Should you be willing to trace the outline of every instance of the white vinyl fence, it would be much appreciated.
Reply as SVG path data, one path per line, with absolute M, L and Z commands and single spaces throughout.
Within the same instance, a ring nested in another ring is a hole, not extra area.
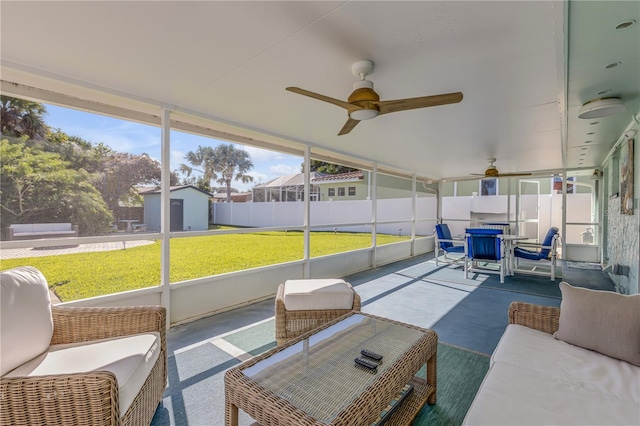
M 250 202 L 248 203 L 213 203 L 212 208 L 213 224 L 246 227 L 269 227 L 302 226 L 304 222 L 304 202 Z M 311 202 L 310 224 L 314 230 L 335 230 L 339 232 L 371 232 L 372 212 L 372 200 L 349 200 L 347 201 L 318 201 Z M 396 198 L 377 200 L 377 233 L 410 235 L 413 215 L 411 198 Z M 436 221 L 436 197 L 419 197 L 416 201 L 416 235 L 432 235 Z

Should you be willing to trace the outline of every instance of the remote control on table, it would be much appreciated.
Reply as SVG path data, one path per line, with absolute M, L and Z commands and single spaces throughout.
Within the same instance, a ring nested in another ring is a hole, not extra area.
M 362 349 L 364 350 L 361 350 L 361 355 L 363 355 L 365 357 L 373 359 L 373 360 L 378 361 L 382 360 L 383 356 L 373 352 L 366 349 Z
M 375 371 L 377 370 L 377 364 L 362 357 L 355 358 L 355 363 L 370 370 Z

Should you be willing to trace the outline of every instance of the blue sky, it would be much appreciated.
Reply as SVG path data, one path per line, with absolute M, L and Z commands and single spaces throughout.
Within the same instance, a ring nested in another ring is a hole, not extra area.
M 117 151 L 138 154 L 146 153 L 156 160 L 160 161 L 160 128 L 96 114 L 45 104 L 47 111 L 45 121 L 51 128 L 59 128 L 68 135 L 77 136 L 94 144 L 102 142 Z M 248 174 L 254 177 L 254 183 L 244 184 L 239 181 L 233 181 L 232 186 L 241 191 L 248 190 L 256 184 L 266 182 L 280 176 L 299 173 L 303 158 L 238 144 L 233 144 L 237 147 L 247 150 L 255 166 Z M 179 163 L 185 163 L 184 157 L 187 152 L 195 150 L 200 146 L 214 146 L 227 142 L 181 132 L 171 131 L 171 170 L 179 170 Z

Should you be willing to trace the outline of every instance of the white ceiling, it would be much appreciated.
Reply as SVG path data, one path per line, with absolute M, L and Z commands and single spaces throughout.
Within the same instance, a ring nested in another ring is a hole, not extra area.
M 437 180 L 484 172 L 487 157 L 497 157 L 497 167 L 502 173 L 598 166 L 640 109 L 640 24 L 618 32 L 612 27 L 629 18 L 640 22 L 640 2 L 479 1 L 223 2 L 10 2 L 1 1 L 1 73 L 3 93 L 12 94 L 13 83 L 154 114 L 162 104 L 176 110 L 181 117 L 195 117 L 213 128 L 290 146 L 309 146 L 321 153 L 332 152 L 338 158 L 352 157 Z M 357 79 L 351 73 L 351 64 L 367 58 L 377 64 L 371 78 L 382 100 L 431 95 L 460 91 L 465 95 L 462 103 L 389 114 L 359 124 L 349 135 L 336 136 L 348 116 L 342 108 L 285 91 L 286 86 L 296 86 L 345 101 Z M 624 113 L 601 119 L 597 126 L 576 117 L 580 106 L 605 88 L 613 91 L 604 96 L 621 96 L 629 108 Z M 623 65 L 607 71 L 603 65 L 621 60 Z

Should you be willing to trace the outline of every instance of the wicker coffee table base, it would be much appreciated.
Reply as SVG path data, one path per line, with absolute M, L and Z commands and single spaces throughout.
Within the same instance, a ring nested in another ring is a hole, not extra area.
M 426 403 L 435 404 L 435 387 L 428 384 L 426 380 L 415 376 L 410 382 L 414 387 L 413 391 L 406 398 L 385 424 L 385 426 L 407 426 L 411 424 L 419 412 Z M 259 422 L 255 422 L 250 426 L 261 426 Z

